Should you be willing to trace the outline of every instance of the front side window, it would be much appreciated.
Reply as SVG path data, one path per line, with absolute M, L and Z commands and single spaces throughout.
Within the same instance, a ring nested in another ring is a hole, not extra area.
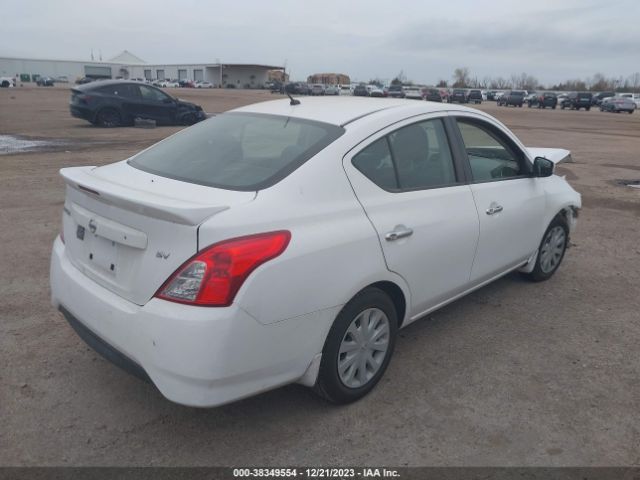
M 140 85 L 139 88 L 143 100 L 157 102 L 162 102 L 170 97 L 159 90 L 145 85 Z
M 447 137 L 442 120 L 436 119 L 413 124 L 399 129 L 376 141 L 364 149 L 353 158 L 352 162 L 355 167 L 374 183 L 385 190 L 399 190 L 403 191 L 425 189 L 456 184 L 456 177 Z
M 128 162 L 133 167 L 159 175 L 191 183 L 232 190 L 247 191 L 267 188 L 288 175 L 343 134 L 345 129 L 334 125 L 282 116 L 241 113 L 229 113 L 220 115 L 190 127 L 138 154 Z
M 458 119 L 457 123 L 462 136 L 471 169 L 473 182 L 484 182 L 518 177 L 527 174 L 523 161 L 517 155 L 515 149 L 489 126 L 475 122 Z

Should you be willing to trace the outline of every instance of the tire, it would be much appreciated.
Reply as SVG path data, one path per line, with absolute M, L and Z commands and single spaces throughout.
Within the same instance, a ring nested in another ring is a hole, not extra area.
M 586 111 L 590 111 L 590 108 L 592 107 L 586 107 L 585 109 Z
M 552 277 L 560 265 L 564 257 L 569 241 L 569 229 L 565 218 L 560 213 L 552 221 L 546 230 L 539 245 L 538 254 L 535 261 L 535 267 L 532 272 L 523 274 L 528 279 L 535 282 L 545 281 Z
M 197 119 L 195 115 L 193 114 L 186 114 L 182 119 L 182 124 L 188 126 L 195 125 L 193 124 L 197 123 Z
M 4 88 L 8 88 L 10 85 L 9 81 L 5 80 L 3 80 L 1 84 L 1 87 Z
M 627 113 L 632 114 L 633 114 L 633 110 L 631 110 Z
M 385 372 L 394 350 L 398 323 L 396 310 L 390 297 L 378 288 L 368 287 L 359 293 L 344 306 L 336 318 L 325 341 L 317 382 L 314 388 L 315 392 L 332 403 L 341 404 L 351 403 L 363 397 L 373 389 Z M 374 331 L 371 338 L 359 337 L 362 333 L 363 322 L 372 322 Z M 372 341 L 384 343 L 386 339 L 386 350 L 362 348 L 362 341 L 365 345 Z M 341 352 L 341 347 L 349 349 Z M 358 359 L 364 359 L 362 364 Z
M 556 108 L 555 104 L 553 107 L 552 105 L 552 109 L 556 109 Z
M 122 121 L 121 115 L 116 109 L 112 108 L 104 108 L 97 113 L 95 123 L 101 127 L 110 128 L 117 127 L 121 125 Z

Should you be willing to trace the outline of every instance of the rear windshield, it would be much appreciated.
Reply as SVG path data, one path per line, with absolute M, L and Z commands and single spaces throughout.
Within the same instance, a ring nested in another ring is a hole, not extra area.
M 239 113 L 227 113 L 212 118 L 180 132 L 134 156 L 128 163 L 136 168 L 158 175 L 191 183 L 232 190 L 248 191 L 268 188 L 288 175 L 343 134 L 345 129 L 334 125 L 283 116 Z

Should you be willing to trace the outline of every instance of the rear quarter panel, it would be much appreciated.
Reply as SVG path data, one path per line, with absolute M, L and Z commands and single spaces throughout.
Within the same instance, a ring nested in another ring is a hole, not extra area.
M 405 299 L 409 302 L 408 289 L 400 277 L 387 270 L 376 233 L 355 196 L 340 163 L 350 141 L 343 136 L 279 183 L 258 193 L 255 201 L 223 212 L 202 225 L 199 234 L 201 248 L 226 238 L 284 229 L 291 231 L 291 242 L 283 254 L 256 269 L 243 284 L 234 302 L 264 325 L 345 304 L 359 291 L 371 283 L 386 280 L 396 283 L 405 293 Z

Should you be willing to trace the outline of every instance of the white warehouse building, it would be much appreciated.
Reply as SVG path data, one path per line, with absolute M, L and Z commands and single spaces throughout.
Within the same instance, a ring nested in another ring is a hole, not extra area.
M 71 82 L 83 77 L 98 79 L 116 78 L 131 79 L 161 80 L 170 79 L 177 80 L 210 81 L 215 87 L 262 88 L 268 80 L 269 70 L 284 70 L 284 67 L 256 64 L 219 63 L 185 64 L 149 64 L 126 50 L 117 56 L 107 61 L 84 61 L 41 59 L 28 59 L 5 57 L 0 57 L 0 77 L 20 77 L 22 82 L 36 81 L 38 77 L 66 78 Z

